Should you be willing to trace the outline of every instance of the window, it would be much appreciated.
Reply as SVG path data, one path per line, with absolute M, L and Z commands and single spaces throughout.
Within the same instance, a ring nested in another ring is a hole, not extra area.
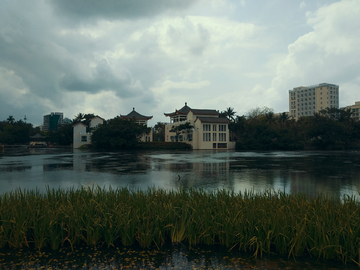
M 203 141 L 210 141 L 210 137 L 211 133 L 203 133 Z
M 226 141 L 226 133 L 219 133 L 219 141 Z
M 227 143 L 218 143 L 218 148 L 227 148 Z M 225 163 L 224 162 L 224 164 L 225 164 Z
M 216 141 L 217 140 L 216 136 L 217 138 L 217 134 L 215 133 L 213 133 L 213 141 Z
M 81 142 L 87 142 L 87 136 L 81 136 Z
M 219 125 L 219 131 L 226 131 L 226 125 Z
M 216 143 L 213 143 L 213 148 L 216 148 Z
M 203 131 L 210 131 L 210 129 L 211 125 L 207 124 L 204 124 L 203 127 Z
M 213 125 L 213 131 L 217 131 L 217 125 Z

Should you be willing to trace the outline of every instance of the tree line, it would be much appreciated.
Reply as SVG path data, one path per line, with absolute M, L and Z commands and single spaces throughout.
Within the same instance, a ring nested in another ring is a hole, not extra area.
M 331 150 L 336 150 L 360 148 L 360 122 L 351 117 L 352 114 L 350 110 L 331 108 L 327 108 L 320 111 L 312 116 L 302 116 L 297 121 L 293 119 L 286 113 L 275 115 L 272 109 L 265 107 L 251 110 L 246 116 L 236 116 L 236 112 L 231 108 L 221 112 L 221 116 L 227 117 L 230 121 L 229 126 L 231 140 L 236 141 L 236 150 L 301 150 L 308 149 Z
M 230 107 L 220 113 L 220 116 L 229 118 L 230 140 L 235 141 L 237 150 L 297 150 L 312 149 L 329 150 L 356 149 L 360 148 L 360 122 L 353 119 L 349 110 L 330 108 L 322 110 L 312 116 L 301 116 L 297 121 L 291 118 L 285 113 L 275 115 L 273 109 L 265 107 L 252 109 L 246 115 L 238 116 L 232 107 Z M 78 113 L 70 123 L 59 125 L 55 130 L 47 131 L 40 131 L 39 127 L 34 128 L 32 124 L 22 120 L 16 121 L 13 116 L 9 116 L 5 121 L 0 121 L 0 144 L 28 144 L 31 136 L 39 133 L 46 137 L 46 141 L 52 144 L 69 145 L 73 144 L 73 125 L 80 122 L 88 126 L 91 118 L 96 116 L 92 114 L 86 114 Z M 135 147 L 141 134 L 150 132 L 150 128 L 138 124 L 133 120 L 125 120 L 118 117 L 106 121 L 92 132 L 92 142 L 94 147 L 110 149 L 130 149 Z M 159 122 L 154 126 L 153 141 L 165 141 L 165 124 Z M 182 126 L 172 131 L 180 134 L 181 130 L 191 128 L 191 126 Z
M 15 144 L 28 144 L 31 140 L 30 136 L 33 136 L 39 133 L 41 135 L 45 137 L 44 140 L 51 144 L 60 145 L 71 145 L 73 142 L 73 124 L 82 123 L 89 127 L 90 120 L 96 116 L 93 114 L 87 114 L 79 113 L 68 123 L 58 124 L 55 130 L 41 131 L 39 127 L 33 127 L 31 123 L 26 123 L 22 120 L 16 121 L 13 116 L 9 116 L 5 121 L 0 121 L 0 144 L 12 145 Z M 92 130 L 88 127 L 86 132 L 92 132 L 92 144 L 94 148 L 113 149 L 130 149 L 135 147 L 139 137 L 144 133 L 149 133 L 151 129 L 143 125 L 137 124 L 135 120 L 122 119 L 118 116 L 108 120 L 98 127 Z M 161 132 L 165 130 L 162 128 Z

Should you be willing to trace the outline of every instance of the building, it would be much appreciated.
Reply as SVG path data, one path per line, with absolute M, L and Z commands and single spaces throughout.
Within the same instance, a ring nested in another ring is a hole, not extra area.
M 170 117 L 170 123 L 165 125 L 165 142 L 173 142 L 177 141 L 191 144 L 193 149 L 235 149 L 235 142 L 230 142 L 229 139 L 228 119 L 224 117 L 219 117 L 219 112 L 212 109 L 191 109 L 186 102 L 184 107 L 171 113 L 164 113 L 165 116 Z M 172 128 L 188 122 L 193 128 L 176 133 L 177 132 L 171 132 Z
M 121 115 L 119 116 L 123 119 L 134 119 L 136 122 L 137 123 L 141 125 L 147 126 L 147 121 L 153 118 L 153 116 L 146 116 L 142 115 L 135 111 L 135 108 L 133 108 L 133 111 L 126 115 Z M 151 131 L 147 134 L 145 133 L 141 135 L 138 139 L 139 141 L 144 142 L 152 142 L 153 140 L 153 131 L 151 128 Z
M 294 88 L 293 90 L 289 90 L 289 112 L 291 117 L 297 120 L 302 116 L 311 116 L 323 109 L 328 108 L 339 108 L 339 86 L 334 84 L 322 83 L 321 84 L 304 87 L 303 86 Z
M 352 115 L 351 117 L 358 121 L 360 121 L 360 101 L 356 102 L 355 101 L 355 105 L 347 106 L 346 105 L 345 109 L 349 109 L 351 111 Z
M 51 112 L 50 114 L 46 115 L 44 115 L 44 120 L 42 125 L 41 126 L 41 130 L 44 131 L 54 130 L 58 127 L 56 126 L 63 124 L 63 113 L 59 112 Z
M 88 128 L 86 125 L 80 122 L 74 125 L 73 126 L 73 148 L 76 149 L 81 147 L 82 145 L 91 144 L 91 132 L 87 130 Z M 92 129 L 103 123 L 106 120 L 98 116 L 96 116 L 91 119 L 90 118 L 89 128 Z

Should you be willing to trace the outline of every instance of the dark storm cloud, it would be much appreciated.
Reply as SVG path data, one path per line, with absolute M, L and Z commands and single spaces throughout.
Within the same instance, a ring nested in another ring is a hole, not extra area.
M 26 115 L 30 122 L 41 124 L 42 115 L 54 110 L 61 110 L 68 105 L 68 92 L 82 92 L 92 94 L 105 90 L 113 91 L 119 98 L 131 98 L 147 96 L 147 102 L 154 102 L 153 95 L 144 89 L 141 74 L 132 75 L 134 69 L 133 64 L 121 65 L 121 61 L 114 60 L 111 66 L 98 55 L 114 48 L 114 40 L 106 41 L 80 34 L 75 25 L 70 26 L 69 21 L 53 12 L 54 8 L 45 1 L 9 1 L 5 0 L 0 11 L 0 78 L 2 78 L 0 88 L 0 121 L 11 115 L 18 119 Z M 117 16 L 116 8 L 124 9 L 125 3 L 115 3 L 111 6 L 104 4 L 103 8 L 95 7 L 95 11 L 90 8 L 81 15 L 76 15 L 76 9 L 85 1 L 74 1 L 76 4 L 73 11 L 65 11 L 71 8 L 70 2 L 58 3 L 54 1 L 55 5 L 64 12 L 77 16 L 86 16 L 90 19 L 96 19 L 95 17 L 107 16 L 105 12 L 110 12 L 110 17 Z M 178 7 L 181 8 L 187 4 L 181 2 L 169 4 L 163 3 L 157 12 Z M 152 7 L 145 8 L 145 4 L 140 6 L 140 16 L 152 13 Z M 115 32 L 119 35 L 131 34 L 133 30 L 131 25 L 121 32 Z M 128 2 L 128 8 L 136 9 L 136 4 Z
M 60 87 L 65 89 L 69 91 L 82 91 L 90 93 L 95 93 L 104 90 L 112 90 L 118 95 L 122 97 L 130 97 L 136 95 L 140 90 L 135 81 L 134 81 L 130 72 L 124 68 L 116 70 L 116 75 L 115 73 L 105 60 L 104 60 L 97 64 L 96 68 L 92 69 L 90 74 L 80 74 L 74 70 L 66 74 L 61 78 L 60 83 Z
M 80 19 L 105 18 L 109 20 L 125 18 L 127 19 L 145 17 L 152 17 L 164 12 L 175 11 L 184 9 L 193 4 L 196 0 L 126 0 L 105 0 L 101 1 L 97 0 L 52 0 L 55 11 L 59 12 L 76 20 Z

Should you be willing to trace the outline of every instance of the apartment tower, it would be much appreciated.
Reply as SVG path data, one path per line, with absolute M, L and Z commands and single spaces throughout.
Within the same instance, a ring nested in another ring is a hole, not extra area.
M 322 83 L 321 84 L 304 87 L 303 86 L 297 87 L 292 90 L 289 90 L 289 114 L 292 118 L 296 120 L 303 116 L 311 116 L 323 109 L 328 108 L 339 108 L 339 86 L 334 84 Z
M 56 130 L 57 126 L 63 123 L 63 113 L 59 112 L 51 112 L 50 114 L 46 115 L 44 115 L 44 121 L 42 127 L 42 131 Z

